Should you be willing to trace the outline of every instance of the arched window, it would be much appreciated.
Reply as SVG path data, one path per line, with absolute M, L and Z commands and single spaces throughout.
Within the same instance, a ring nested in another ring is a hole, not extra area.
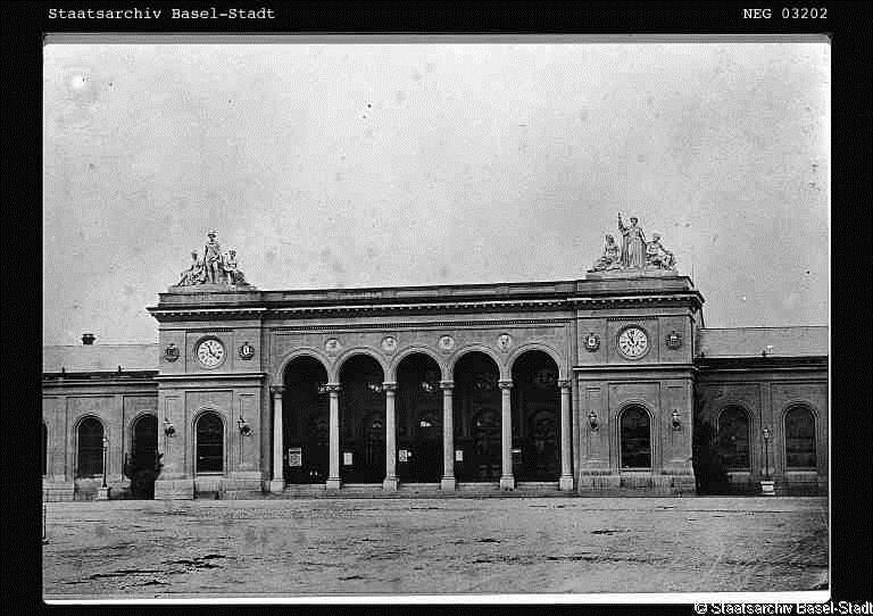
M 621 468 L 651 468 L 651 446 L 650 423 L 649 414 L 642 408 L 635 405 L 626 409 L 622 414 L 620 424 L 621 456 Z
M 746 470 L 750 469 L 749 422 L 748 415 L 744 409 L 739 407 L 726 407 L 720 414 L 718 418 L 718 451 L 724 468 L 728 470 Z
M 788 410 L 785 416 L 785 430 L 786 464 L 787 468 L 811 469 L 816 467 L 815 419 L 811 411 L 807 408 L 798 406 Z
M 94 417 L 87 417 L 79 424 L 78 433 L 77 468 L 77 476 L 84 477 L 98 476 L 103 474 L 103 443 L 104 431 L 102 423 Z
M 47 448 L 47 429 L 46 425 L 43 420 L 41 423 L 41 454 L 42 474 L 44 477 L 47 473 L 48 463 L 47 457 L 48 453 Z
M 196 427 L 196 473 L 223 472 L 223 463 L 224 459 L 223 450 L 224 443 L 223 424 L 221 419 L 216 413 L 206 412 L 198 419 Z

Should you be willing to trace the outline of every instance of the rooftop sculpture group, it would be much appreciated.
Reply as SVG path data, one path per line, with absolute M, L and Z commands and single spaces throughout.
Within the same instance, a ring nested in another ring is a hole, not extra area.
M 625 225 L 619 212 L 618 217 L 618 228 L 623 237 L 621 248 L 617 244 L 613 235 L 606 234 L 603 254 L 589 271 L 596 272 L 623 270 L 660 270 L 675 271 L 675 256 L 661 244 L 660 235 L 655 233 L 648 242 L 636 216 L 630 218 L 630 225 Z
M 209 284 L 216 285 L 239 286 L 249 287 L 243 272 L 239 269 L 236 257 L 236 251 L 232 249 L 222 254 L 220 243 L 216 240 L 217 235 L 216 231 L 209 231 L 202 258 L 200 258 L 196 250 L 191 252 L 192 262 L 188 270 L 181 273 L 181 278 L 176 286 L 183 287 Z

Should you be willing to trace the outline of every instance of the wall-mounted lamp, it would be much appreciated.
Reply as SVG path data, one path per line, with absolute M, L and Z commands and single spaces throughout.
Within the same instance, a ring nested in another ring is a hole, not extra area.
M 383 389 L 384 389 L 382 383 L 374 382 L 367 382 L 367 388 L 374 393 L 382 393 Z
M 171 438 L 175 436 L 176 430 L 173 424 L 165 417 L 163 422 L 164 428 L 164 432 L 166 436 Z
M 241 435 L 246 437 L 251 436 L 253 432 L 251 428 L 247 422 L 241 414 L 238 420 L 239 431 Z
M 591 410 L 588 416 L 589 424 L 592 431 L 596 431 L 599 429 L 599 425 L 597 413 L 593 410 Z
M 682 429 L 682 425 L 679 411 L 676 409 L 674 409 L 671 414 L 671 417 L 673 430 L 678 431 Z

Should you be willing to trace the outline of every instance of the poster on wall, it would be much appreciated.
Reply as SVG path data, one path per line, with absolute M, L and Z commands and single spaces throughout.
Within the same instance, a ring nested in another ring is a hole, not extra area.
M 288 448 L 288 467 L 302 467 L 302 448 L 298 447 L 293 448 Z
M 353 462 L 353 453 L 351 452 L 344 452 L 343 455 L 343 464 L 346 466 L 352 466 Z

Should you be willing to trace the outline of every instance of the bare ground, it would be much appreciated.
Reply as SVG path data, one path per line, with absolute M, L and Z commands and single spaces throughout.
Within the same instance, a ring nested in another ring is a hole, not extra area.
M 654 592 L 781 591 L 809 590 L 827 585 L 827 501 L 823 498 L 637 498 L 391 499 L 311 499 L 244 501 L 123 501 L 47 504 L 47 544 L 43 546 L 45 599 L 272 597 L 344 595 Z

